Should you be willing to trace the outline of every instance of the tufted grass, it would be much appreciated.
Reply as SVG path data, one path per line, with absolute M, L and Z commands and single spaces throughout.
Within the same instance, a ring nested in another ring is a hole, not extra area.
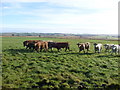
M 120 85 L 118 81 L 119 80 L 118 69 L 118 60 L 119 56 L 117 55 L 112 55 L 109 53 L 104 52 L 104 47 L 100 54 L 96 53 L 94 53 L 93 44 L 95 42 L 104 44 L 107 43 L 113 43 L 117 44 L 119 42 L 115 41 L 97 40 L 77 39 L 67 39 L 49 38 L 45 38 L 31 37 L 33 38 L 27 37 L 3 37 L 2 40 L 2 84 L 3 88 L 43 88 L 50 89 L 69 88 L 73 89 L 88 88 L 108 88 L 108 86 L 113 85 L 117 87 Z M 37 53 L 36 51 L 26 49 L 23 46 L 22 42 L 26 40 L 50 40 L 62 42 L 69 42 L 70 44 L 70 49 L 73 51 L 68 51 L 66 52 L 63 50 L 59 52 L 58 53 L 56 49 L 53 49 L 53 52 L 41 52 Z M 78 42 L 90 42 L 91 44 L 91 49 L 89 53 L 87 54 L 82 53 L 84 52 L 78 53 L 78 48 L 76 44 Z

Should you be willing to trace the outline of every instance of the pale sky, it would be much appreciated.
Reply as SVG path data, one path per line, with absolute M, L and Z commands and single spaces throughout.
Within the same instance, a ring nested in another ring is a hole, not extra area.
M 47 33 L 64 33 L 91 34 L 117 34 L 118 32 L 118 1 L 120 1 L 120 0 L 1 0 L 0 9 L 0 19 L 2 19 L 2 22 L 0 22 L 0 28 L 2 28 L 2 32 L 28 32 Z

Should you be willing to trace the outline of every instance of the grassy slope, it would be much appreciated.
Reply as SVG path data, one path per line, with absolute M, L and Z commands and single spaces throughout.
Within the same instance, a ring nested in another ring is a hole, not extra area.
M 71 88 L 86 87 L 90 88 L 97 87 L 101 87 L 112 84 L 118 84 L 118 59 L 119 58 L 114 55 L 113 56 L 108 53 L 104 53 L 104 49 L 101 54 L 94 53 L 93 49 L 93 45 L 91 45 L 91 50 L 89 54 L 78 53 L 78 49 L 76 43 L 79 42 L 84 42 L 88 41 L 92 43 L 97 42 L 101 42 L 102 44 L 109 43 L 117 43 L 117 42 L 100 40 L 96 40 L 66 39 L 46 38 L 40 38 L 14 37 L 4 37 L 2 41 L 3 56 L 2 61 L 3 75 L 2 73 L 3 79 L 3 87 L 12 88 L 30 88 L 34 87 L 51 88 Z M 25 40 L 32 40 L 31 39 L 36 40 L 34 39 L 41 40 L 49 40 L 65 42 L 67 41 L 70 43 L 71 51 L 64 52 L 64 50 L 58 53 L 56 49 L 54 49 L 53 48 L 54 52 L 42 52 L 38 53 L 34 51 L 30 50 L 26 50 L 24 46 L 23 48 L 22 42 Z

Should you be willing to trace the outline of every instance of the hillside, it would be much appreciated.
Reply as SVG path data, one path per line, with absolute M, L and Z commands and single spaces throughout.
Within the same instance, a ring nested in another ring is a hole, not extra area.
M 68 34 L 64 33 L 0 33 L 0 36 L 22 36 L 35 37 L 44 37 L 57 38 L 75 38 L 73 39 L 77 38 L 76 39 L 82 38 L 93 39 L 102 39 L 105 40 L 103 39 L 109 40 L 107 39 L 112 40 L 118 40 L 118 35 L 114 35 L 113 33 L 113 35 L 101 34 L 72 34 L 66 33 Z

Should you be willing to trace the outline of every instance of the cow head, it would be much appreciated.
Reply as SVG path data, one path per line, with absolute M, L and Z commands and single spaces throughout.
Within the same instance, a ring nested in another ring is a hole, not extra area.
M 77 43 L 77 44 L 79 48 L 84 47 L 84 44 L 82 43 Z
M 96 46 L 98 44 L 96 43 L 92 44 Z
M 24 47 L 28 45 L 28 42 L 26 41 L 24 41 L 23 44 Z
M 104 44 L 104 46 L 108 46 L 108 44 Z
M 81 44 L 79 43 L 75 44 L 77 45 Z
M 77 43 L 78 47 L 80 47 L 82 45 L 79 43 Z
M 112 50 L 116 50 L 118 48 L 114 45 L 111 46 Z
M 95 48 L 98 44 L 96 43 L 95 43 L 93 44 Z
M 104 44 L 104 47 L 107 48 L 108 48 L 108 44 Z

